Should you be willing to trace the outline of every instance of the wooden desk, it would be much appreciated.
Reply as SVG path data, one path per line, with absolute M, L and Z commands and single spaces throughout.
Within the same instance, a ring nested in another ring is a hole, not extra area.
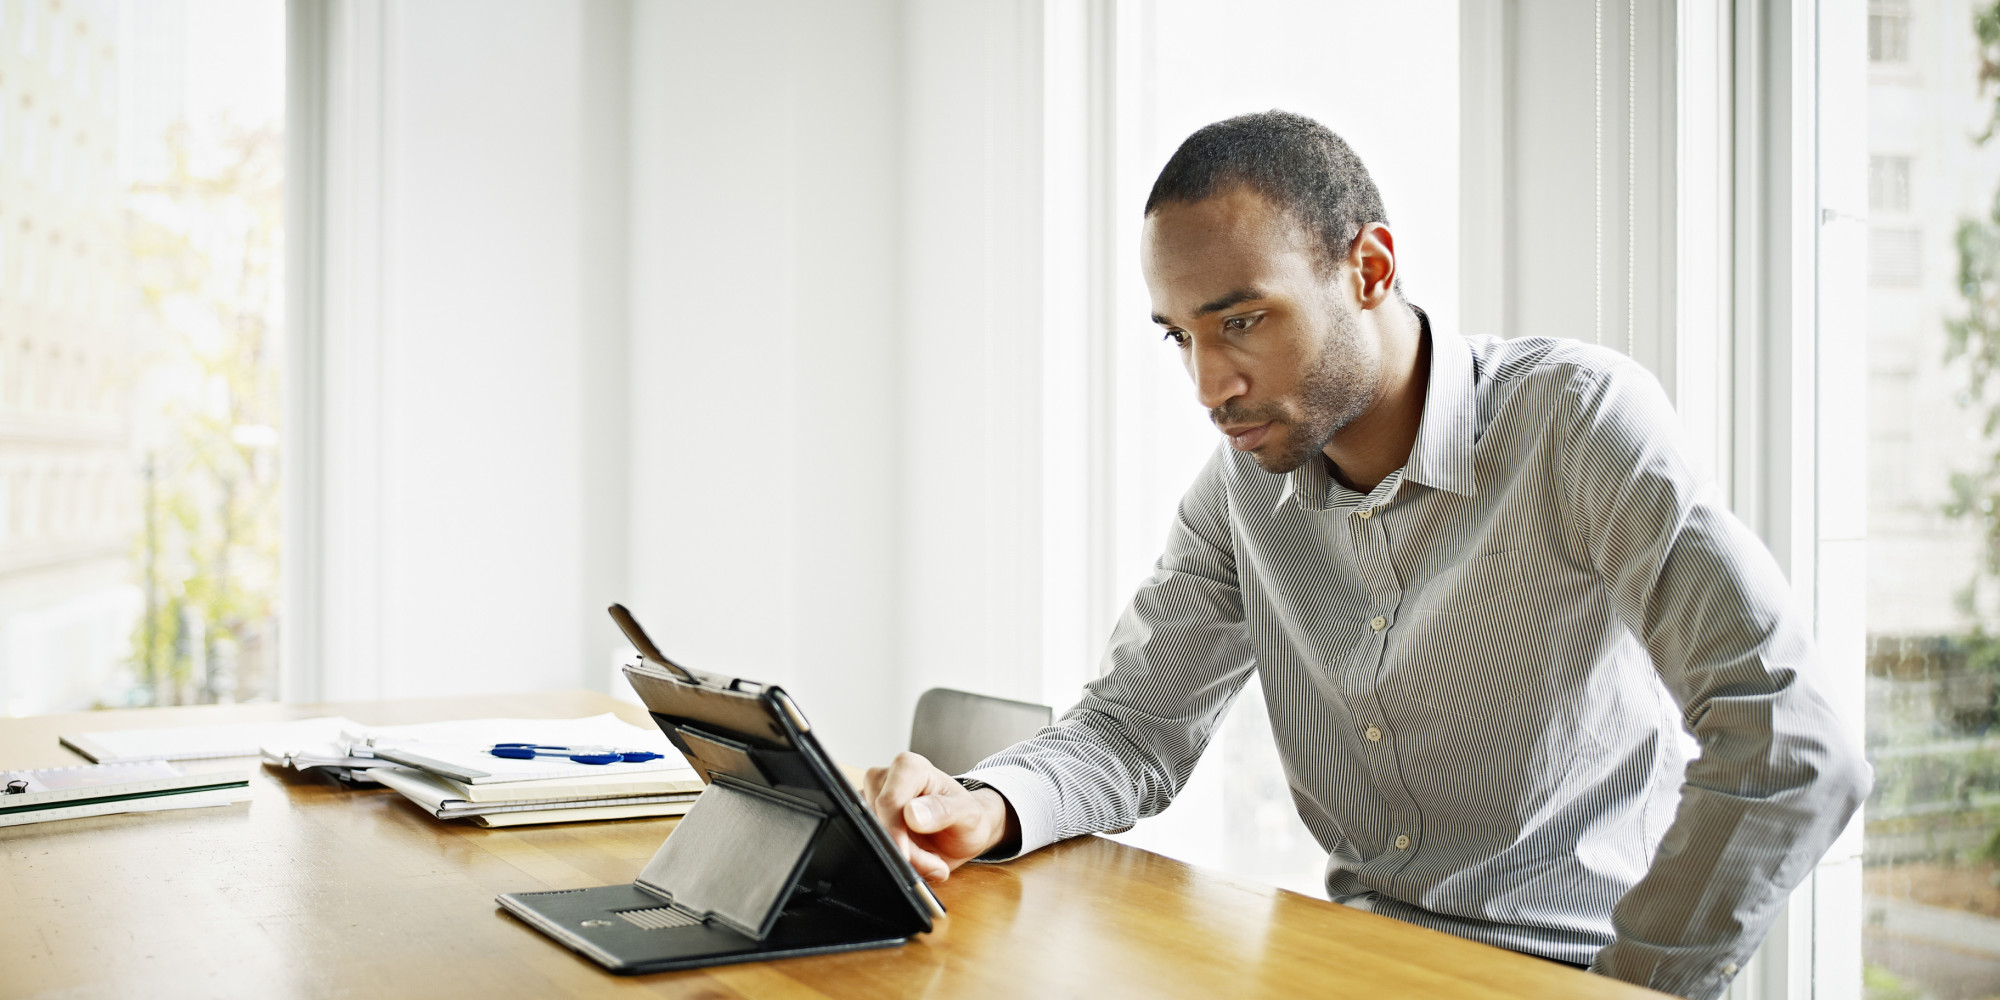
M 937 889 L 951 915 L 907 947 L 631 978 L 611 976 L 496 908 L 496 893 L 621 883 L 634 878 L 675 822 L 661 819 L 490 830 L 432 819 L 387 790 L 350 790 L 316 778 L 259 767 L 248 806 L 100 817 L 0 829 L 0 997 L 552 997 L 613 996 L 827 998 L 927 997 L 1330 996 L 1476 998 L 1656 997 L 1660 994 L 1262 885 L 1229 878 L 1100 838 L 1080 838 L 1008 865 L 966 867 Z M 0 720 L 0 767 L 38 767 L 81 762 L 56 742 L 59 732 L 343 715 L 372 725 L 482 716 L 570 717 L 612 710 L 643 725 L 645 713 L 597 693 L 568 693 L 311 706 L 202 707 Z

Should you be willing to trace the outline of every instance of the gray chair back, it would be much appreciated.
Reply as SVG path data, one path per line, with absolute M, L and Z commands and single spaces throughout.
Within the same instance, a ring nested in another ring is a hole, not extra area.
M 962 774 L 987 757 L 1032 736 L 1051 723 L 1053 713 L 1049 706 L 1009 700 L 945 688 L 933 688 L 923 693 L 916 706 L 909 747 L 949 774 Z

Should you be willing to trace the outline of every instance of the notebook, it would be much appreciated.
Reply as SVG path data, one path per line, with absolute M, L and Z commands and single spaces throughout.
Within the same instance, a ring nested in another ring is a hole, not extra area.
M 33 770 L 0 771 L 0 807 L 0 827 L 87 816 L 223 805 L 247 800 L 250 796 L 248 773 L 236 770 L 186 775 L 162 760 Z

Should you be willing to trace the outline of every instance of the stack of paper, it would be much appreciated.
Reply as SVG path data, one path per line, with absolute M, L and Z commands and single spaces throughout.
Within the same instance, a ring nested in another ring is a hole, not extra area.
M 152 760 L 261 755 L 267 764 L 304 770 L 320 767 L 355 782 L 380 780 L 440 819 L 466 818 L 490 826 L 683 814 L 704 785 L 698 775 L 658 729 L 637 727 L 607 713 L 580 719 L 484 719 L 370 727 L 337 716 L 288 722 L 85 733 L 62 738 L 64 743 L 102 762 L 142 756 Z M 524 760 L 492 756 L 491 749 L 499 743 L 525 743 L 546 746 L 603 747 L 659 754 L 654 761 L 582 764 L 560 754 Z
M 701 780 L 691 769 L 654 772 L 632 776 L 613 774 L 594 778 L 554 779 L 470 784 L 416 769 L 382 768 L 372 772 L 376 780 L 398 792 L 439 819 L 470 819 L 482 826 L 497 827 L 529 824 L 684 815 L 703 788 Z
M 684 814 L 704 786 L 699 776 L 659 730 L 631 726 L 609 713 L 595 717 L 569 720 L 494 719 L 376 728 L 350 750 L 400 767 L 376 767 L 367 773 L 439 819 L 469 819 L 486 827 Z M 493 756 L 493 745 L 512 742 L 545 746 L 604 747 L 659 754 L 654 761 L 580 764 L 561 754 L 524 760 Z
M 87 816 L 225 805 L 249 799 L 249 776 L 241 771 L 184 774 L 163 760 L 17 771 L 0 772 L 0 827 Z

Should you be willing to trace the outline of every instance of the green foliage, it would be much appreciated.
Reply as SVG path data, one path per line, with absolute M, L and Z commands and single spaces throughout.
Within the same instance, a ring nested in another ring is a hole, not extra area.
M 1863 996 L 1868 1000 L 1925 1000 L 1926 995 L 1924 991 L 1905 982 L 1893 972 L 1875 962 L 1865 962 L 1863 966 Z
M 1957 260 L 1956 286 L 1964 306 L 1964 315 L 1946 320 L 1946 361 L 1960 367 L 1965 383 L 1958 402 L 1978 416 L 1977 460 L 1970 467 L 1951 471 L 1946 515 L 1978 525 L 1984 542 L 1980 575 L 1990 581 L 2000 577 L 2000 393 L 1995 392 L 1995 373 L 2000 370 L 2000 191 L 1984 217 L 1961 220 L 1954 236 Z M 2000 27 L 2000 1 L 1977 9 L 1972 27 L 1979 44 L 1980 68 L 1977 85 L 1982 95 L 1995 89 L 1994 104 L 1986 130 L 1974 139 L 1980 145 L 1991 142 L 2000 126 Z M 2000 669 L 2000 649 L 1983 625 L 1976 625 L 1965 641 L 1971 654 L 1967 667 L 1992 672 Z M 1978 580 L 1970 582 L 1959 600 L 1961 611 L 1978 620 Z
M 1995 433 L 2000 430 L 2000 405 L 1991 392 L 1996 369 L 2000 369 L 2000 197 L 1986 218 L 1961 220 L 1955 238 L 1958 259 L 1957 286 L 1966 308 L 1964 315 L 1946 321 L 1946 360 L 1960 364 L 1966 381 L 1959 403 L 1980 412 L 1980 460 L 1973 468 L 1952 471 L 1946 514 L 1980 524 L 1987 547 L 1981 564 L 1988 575 L 2000 575 L 2000 446 Z
M 1980 71 L 1978 77 L 1978 85 L 1982 94 L 1990 83 L 2000 82 L 2000 2 L 1975 11 L 1973 24 L 1975 36 L 1979 44 Z M 2000 123 L 2000 95 L 1996 95 L 1994 111 L 1989 121 L 1988 130 L 1978 139 L 1982 144 L 1993 135 L 1995 125 Z
M 233 677 L 229 667 L 247 645 L 269 653 L 278 582 L 279 506 L 276 436 L 280 420 L 279 372 L 271 353 L 279 348 L 269 319 L 277 300 L 282 242 L 282 143 L 274 130 L 230 130 L 200 136 L 178 125 L 166 136 L 172 165 L 164 179 L 132 188 L 128 231 L 136 278 L 158 334 L 146 368 L 157 407 L 154 440 L 147 442 L 145 529 L 136 552 L 148 608 L 134 635 L 135 665 L 154 702 L 208 701 L 254 694 L 269 687 L 266 677 Z

